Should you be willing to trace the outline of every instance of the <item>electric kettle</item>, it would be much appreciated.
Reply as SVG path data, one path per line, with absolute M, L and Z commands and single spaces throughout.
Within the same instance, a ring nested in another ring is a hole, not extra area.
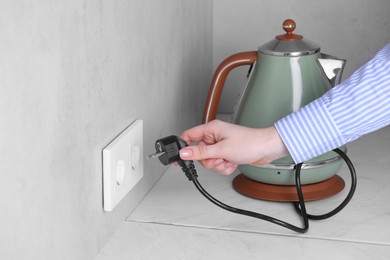
M 218 106 L 225 81 L 230 71 L 238 66 L 250 65 L 250 71 L 246 85 L 242 90 L 235 106 L 232 119 L 233 123 L 249 127 L 260 128 L 272 126 L 276 121 L 302 107 L 321 96 L 328 90 L 340 82 L 345 60 L 336 58 L 326 54 L 320 53 L 320 46 L 293 32 L 296 26 L 294 20 L 288 19 L 283 22 L 284 34 L 279 35 L 269 42 L 259 47 L 257 51 L 244 52 L 235 54 L 227 58 L 220 64 L 215 73 L 210 87 L 203 115 L 203 124 L 216 118 Z M 261 166 L 242 165 L 238 167 L 242 174 L 254 181 L 264 183 L 278 185 L 295 185 L 294 172 L 295 164 L 290 156 L 274 161 L 269 164 Z M 328 179 L 335 175 L 342 165 L 342 160 L 338 154 L 332 151 L 303 163 L 301 174 L 301 180 L 302 184 L 318 183 Z M 345 147 L 340 148 L 345 151 Z

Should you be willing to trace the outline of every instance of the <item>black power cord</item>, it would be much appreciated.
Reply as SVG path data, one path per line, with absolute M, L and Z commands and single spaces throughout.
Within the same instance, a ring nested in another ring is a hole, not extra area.
M 303 224 L 302 228 L 293 225 L 284 221 L 269 216 L 254 212 L 237 208 L 232 207 L 221 202 L 210 195 L 200 184 L 195 176 L 196 175 L 190 175 L 190 179 L 194 184 L 199 191 L 203 195 L 210 201 L 216 205 L 226 210 L 234 213 L 248 216 L 264 220 L 284 227 L 300 233 L 306 233 L 309 227 L 309 224 L 307 215 L 303 196 L 301 188 L 300 177 L 300 173 L 299 171 L 297 175 L 296 173 L 297 192 L 299 200 L 299 204 L 300 208 L 299 207 L 300 214 L 302 218 Z M 301 163 L 299 167 L 302 165 Z
M 212 196 L 202 187 L 197 178 L 198 176 L 193 161 L 187 160 L 189 161 L 182 160 L 179 155 L 179 150 L 188 145 L 185 141 L 176 136 L 170 136 L 157 140 L 155 145 L 156 153 L 152 155 L 148 156 L 148 158 L 158 157 L 162 164 L 167 165 L 177 161 L 178 163 L 189 180 L 193 182 L 195 186 L 203 196 L 216 205 L 228 211 L 235 213 L 264 220 L 281 226 L 300 233 L 304 233 L 308 231 L 309 225 L 309 219 L 319 220 L 328 218 L 340 212 L 350 201 L 355 191 L 357 182 L 356 173 L 352 163 L 346 154 L 340 149 L 333 150 L 342 157 L 346 163 L 351 173 L 351 187 L 347 196 L 340 205 L 330 212 L 322 215 L 315 215 L 307 214 L 301 183 L 300 175 L 302 166 L 302 163 L 295 165 L 295 179 L 298 198 L 299 201 L 294 203 L 295 208 L 302 219 L 303 227 L 299 227 L 278 219 L 265 215 L 259 213 L 233 207 L 232 207 L 223 203 Z
M 347 156 L 345 152 L 338 148 L 332 150 L 337 153 L 346 163 L 350 171 L 351 179 L 351 186 L 349 191 L 346 197 L 341 203 L 341 204 L 331 211 L 325 214 L 320 215 L 316 215 L 306 214 L 309 219 L 317 220 L 321 220 L 329 218 L 333 216 L 339 212 L 349 203 L 353 196 L 356 189 L 357 183 L 357 179 L 356 172 L 352 163 L 348 156 Z M 298 203 L 294 203 L 295 208 L 299 215 L 301 213 L 300 204 Z M 296 173 L 301 170 L 297 168 Z

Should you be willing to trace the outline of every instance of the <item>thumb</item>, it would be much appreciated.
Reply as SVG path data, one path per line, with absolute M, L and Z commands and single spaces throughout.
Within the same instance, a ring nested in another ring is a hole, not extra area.
M 213 158 L 219 158 L 218 153 L 218 144 L 209 145 L 199 144 L 198 145 L 190 146 L 181 149 L 180 152 L 180 157 L 184 160 L 201 160 Z

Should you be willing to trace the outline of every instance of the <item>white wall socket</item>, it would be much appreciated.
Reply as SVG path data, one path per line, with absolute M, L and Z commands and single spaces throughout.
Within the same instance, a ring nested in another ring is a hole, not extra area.
M 128 127 L 106 147 L 103 150 L 103 205 L 104 211 L 111 211 L 143 177 L 143 120 L 137 120 Z

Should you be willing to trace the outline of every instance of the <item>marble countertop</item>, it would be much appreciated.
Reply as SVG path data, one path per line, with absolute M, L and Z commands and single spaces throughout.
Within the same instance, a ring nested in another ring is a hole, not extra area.
M 309 259 L 366 259 L 371 256 L 375 259 L 390 259 L 390 128 L 388 127 L 364 137 L 348 145 L 348 154 L 357 171 L 357 189 L 351 202 L 339 213 L 329 219 L 317 221 L 311 221 L 308 233 L 301 234 L 271 223 L 222 210 L 204 198 L 187 179 L 178 167 L 171 166 L 134 211 L 129 216 L 123 228 L 118 231 L 119 241 L 130 241 L 137 233 L 130 231 L 140 229 L 139 234 L 148 238 L 146 244 L 160 242 L 165 239 L 169 241 L 173 239 L 179 243 L 188 243 L 188 232 L 192 233 L 194 247 L 203 246 L 213 253 L 214 247 L 209 243 L 214 240 L 215 246 L 228 250 L 229 253 L 223 253 L 226 259 L 252 259 L 257 253 L 262 254 L 268 259 L 289 259 L 286 255 Z M 200 182 L 209 193 L 226 204 L 279 218 L 295 225 L 302 226 L 301 219 L 295 212 L 291 203 L 269 202 L 246 197 L 236 192 L 232 187 L 232 180 L 237 173 L 230 176 L 222 176 L 203 168 L 196 164 Z M 310 214 L 320 214 L 330 211 L 344 199 L 349 189 L 350 179 L 348 168 L 344 165 L 338 173 L 346 182 L 346 188 L 334 197 L 305 204 Z M 195 252 L 187 248 L 187 257 L 169 259 L 216 259 L 213 254 L 203 254 L 203 257 L 188 257 Z M 178 250 L 175 256 L 185 254 L 173 244 L 171 249 L 153 248 L 161 253 Z M 115 243 L 111 241 L 103 251 L 115 248 Z M 127 252 L 126 246 L 116 250 Z M 227 236 L 220 241 L 217 238 L 221 236 Z

